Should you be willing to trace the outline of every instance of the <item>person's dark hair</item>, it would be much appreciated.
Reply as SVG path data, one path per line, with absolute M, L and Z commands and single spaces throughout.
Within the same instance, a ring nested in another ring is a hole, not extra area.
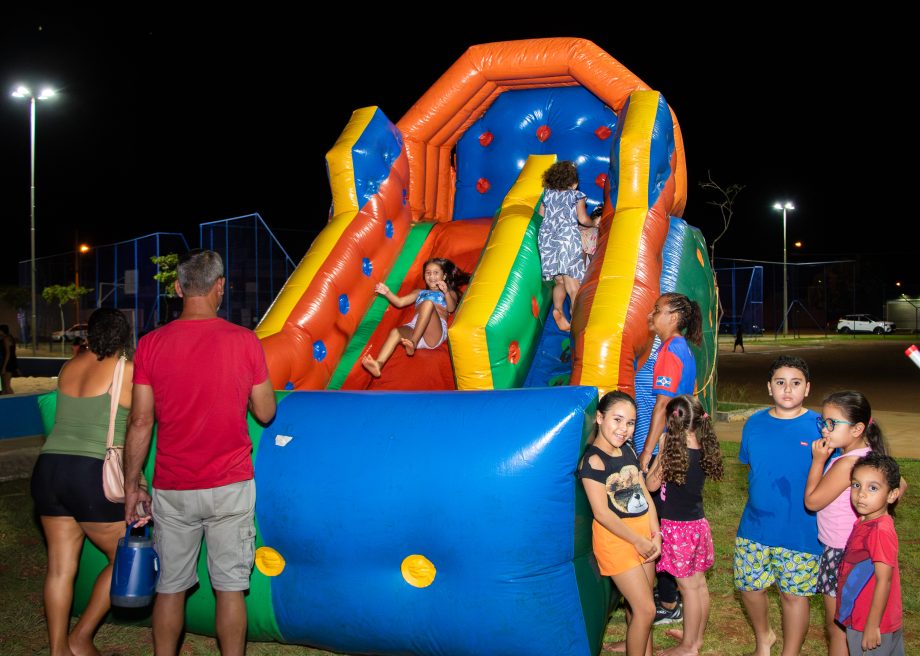
M 854 475 L 856 470 L 861 467 L 870 467 L 882 473 L 886 482 L 891 490 L 899 489 L 901 478 L 900 468 L 896 460 L 890 456 L 873 450 L 857 460 L 853 467 Z M 889 513 L 893 515 L 894 511 L 895 504 L 889 504 Z
M 6 324 L 0 324 L 0 333 L 7 334 L 5 335 L 10 335 L 9 326 Z
M 200 249 L 193 249 L 179 256 L 177 269 L 179 285 L 184 295 L 190 297 L 207 295 L 211 290 L 218 279 L 224 276 L 224 264 L 220 255 L 215 251 Z
M 591 213 L 591 218 L 596 220 L 602 217 L 603 213 L 603 204 L 598 204 Z
M 713 429 L 711 419 L 695 396 L 689 395 L 680 395 L 672 399 L 666 406 L 667 434 L 662 452 L 662 480 L 684 486 L 689 465 L 689 451 L 686 441 L 687 432 L 694 431 L 701 447 L 701 466 L 706 475 L 714 480 L 721 480 L 723 473 L 722 457 L 718 441 Z
M 878 424 L 872 416 L 871 406 L 865 396 L 860 392 L 852 390 L 847 390 L 831 393 L 823 400 L 822 405 L 831 405 L 839 409 L 846 419 L 855 425 L 861 423 L 863 424 L 865 438 L 873 451 L 883 454 L 888 454 L 886 441 Z
M 604 414 L 615 404 L 621 402 L 626 402 L 633 406 L 634 410 L 636 407 L 636 403 L 632 396 L 619 390 L 614 390 L 606 393 L 599 401 L 597 407 L 597 412 Z
M 460 295 L 460 288 L 470 282 L 470 274 L 458 268 L 451 260 L 444 258 L 429 258 L 422 267 L 423 273 L 429 264 L 435 264 L 441 268 L 445 275 L 445 281 L 449 289 Z
M 773 376 L 777 370 L 784 367 L 793 368 L 800 370 L 804 376 L 806 382 L 810 382 L 810 373 L 807 363 L 801 358 L 795 356 L 785 355 L 779 355 L 773 362 L 769 371 L 768 381 L 772 380 Z
M 554 163 L 545 171 L 542 178 L 543 186 L 547 189 L 560 191 L 569 189 L 573 184 L 577 184 L 579 180 L 577 168 L 574 162 L 565 160 Z
M 93 312 L 89 319 L 88 324 L 87 338 L 90 351 L 94 353 L 100 361 L 113 355 L 122 354 L 129 355 L 130 337 L 131 332 L 129 323 L 126 317 L 120 310 L 108 308 L 99 308 Z
M 690 299 L 685 295 L 673 292 L 662 294 L 661 298 L 666 302 L 672 312 L 678 315 L 678 330 L 684 333 L 686 339 L 699 347 L 702 341 L 702 318 L 700 306 L 697 302 Z

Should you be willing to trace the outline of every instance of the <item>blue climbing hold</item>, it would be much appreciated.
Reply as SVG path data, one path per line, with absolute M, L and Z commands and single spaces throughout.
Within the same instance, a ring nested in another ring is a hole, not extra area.
M 323 361 L 327 354 L 326 348 L 323 341 L 319 340 L 314 342 L 313 349 L 313 354 L 314 358 L 318 361 Z
M 362 271 L 366 277 L 370 277 L 373 270 L 373 266 L 371 260 L 368 258 L 362 258 Z
M 392 221 L 387 220 L 385 226 L 385 236 L 388 238 L 392 238 L 394 233 L 394 229 Z
M 339 295 L 338 301 L 339 309 L 342 314 L 347 314 L 350 308 L 349 302 L 348 298 L 346 294 Z

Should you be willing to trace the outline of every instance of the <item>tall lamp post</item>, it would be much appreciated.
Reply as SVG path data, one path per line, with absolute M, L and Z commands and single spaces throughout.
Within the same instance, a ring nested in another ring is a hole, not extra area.
M 777 202 L 773 205 L 773 209 L 782 211 L 783 215 L 783 311 L 783 336 L 788 337 L 788 322 L 786 317 L 786 313 L 788 309 L 788 286 L 787 263 L 787 245 L 786 238 L 787 232 L 786 228 L 787 218 L 787 212 L 796 209 L 791 201 L 787 201 L 783 203 Z
M 20 84 L 11 94 L 16 98 L 28 98 L 30 103 L 30 203 L 31 237 L 31 259 L 30 263 L 31 275 L 31 326 L 33 355 L 37 354 L 37 328 L 36 311 L 37 307 L 36 288 L 36 259 L 35 236 L 35 152 L 36 130 L 36 100 L 46 100 L 54 97 L 55 93 L 52 88 L 44 88 L 36 97 L 29 88 Z
M 82 323 L 80 306 L 81 302 L 81 296 L 79 296 L 79 291 L 80 285 L 79 281 L 80 267 L 80 255 L 88 253 L 90 250 L 90 246 L 84 243 L 80 244 L 78 243 L 75 247 L 74 256 L 75 254 L 75 288 L 77 291 L 77 296 L 75 300 L 76 316 L 76 324 Z

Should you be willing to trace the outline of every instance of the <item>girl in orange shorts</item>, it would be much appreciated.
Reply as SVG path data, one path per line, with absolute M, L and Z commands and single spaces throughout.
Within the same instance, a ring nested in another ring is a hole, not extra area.
M 578 471 L 593 511 L 593 549 L 601 574 L 611 576 L 615 585 L 628 603 L 626 653 L 631 656 L 652 656 L 651 628 L 655 617 L 655 606 L 652 590 L 655 577 L 655 560 L 661 552 L 661 536 L 656 511 L 639 470 L 637 454 L 627 442 L 633 435 L 636 417 L 636 406 L 631 396 L 619 391 L 612 391 L 603 396 L 598 404 L 596 420 L 598 428 L 594 441 L 587 447 Z

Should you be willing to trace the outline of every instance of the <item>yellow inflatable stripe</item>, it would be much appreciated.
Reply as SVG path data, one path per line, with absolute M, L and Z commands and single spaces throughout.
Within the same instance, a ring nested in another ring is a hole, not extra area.
M 448 332 L 459 389 L 494 389 L 486 336 L 486 326 L 497 306 L 506 285 L 534 211 L 543 192 L 542 175 L 556 160 L 556 155 L 530 155 L 515 183 L 504 199 L 501 209 L 480 262 L 475 271 L 473 281 L 464 295 L 455 320 Z
M 330 183 L 333 200 L 333 214 L 337 215 L 348 212 L 357 212 L 360 208 L 358 204 L 356 186 L 354 180 L 354 166 L 352 156 L 354 147 L 377 112 L 377 106 L 371 106 L 354 111 L 350 120 L 332 148 L 328 152 L 326 157 L 328 166 L 331 176 Z
M 333 199 L 333 217 L 321 232 L 282 289 L 256 330 L 257 336 L 262 339 L 279 332 L 335 245 L 358 212 L 357 193 L 354 178 L 353 149 L 377 111 L 377 107 L 373 106 L 356 110 L 335 144 L 327 154 L 327 165 L 330 172 L 330 183 Z
M 654 91 L 636 91 L 631 94 L 619 149 L 620 171 L 633 173 L 632 179 L 619 179 L 616 211 L 591 310 L 584 333 L 583 353 L 598 358 L 599 362 L 585 362 L 583 369 L 588 375 L 579 382 L 585 385 L 595 385 L 606 388 L 611 380 L 617 380 L 622 344 L 622 334 L 630 299 L 635 282 L 640 240 L 647 216 L 652 131 L 658 110 L 659 93 Z M 603 372 L 603 380 L 589 380 L 592 371 Z

